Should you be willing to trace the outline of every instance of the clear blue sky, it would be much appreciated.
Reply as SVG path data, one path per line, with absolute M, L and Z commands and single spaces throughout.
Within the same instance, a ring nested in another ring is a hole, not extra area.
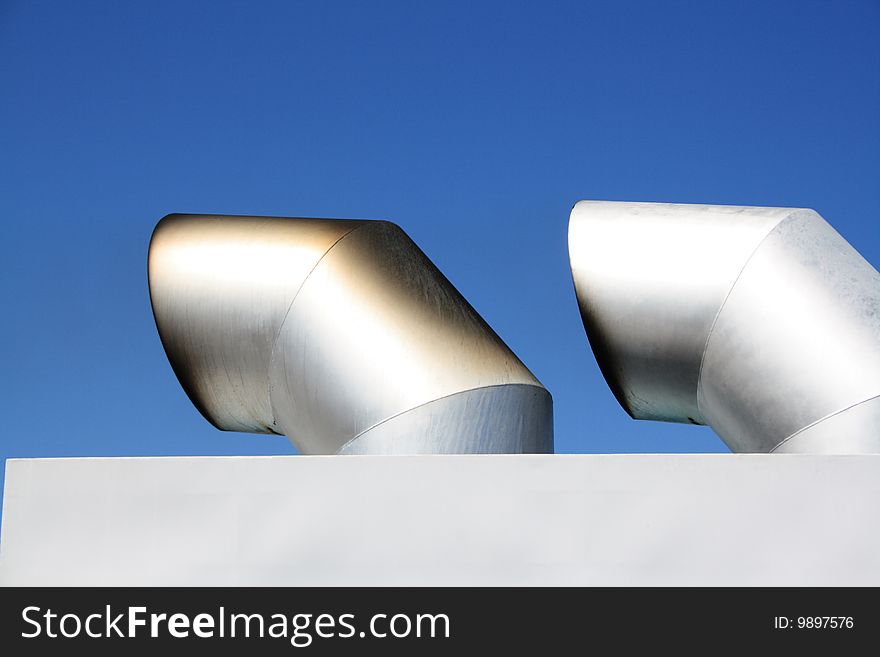
M 618 406 L 597 369 L 578 316 L 568 265 L 566 239 L 568 212 L 578 198 L 812 207 L 824 215 L 876 267 L 880 261 L 880 2 L 867 0 L 714 2 L 186 2 L 0 2 L 0 159 L 2 412 L 0 457 L 293 453 L 285 438 L 218 432 L 198 415 L 174 378 L 156 333 L 149 305 L 145 265 L 149 234 L 159 218 L 170 211 L 390 219 L 403 226 L 554 395 L 557 452 L 726 451 L 707 428 L 631 421 Z

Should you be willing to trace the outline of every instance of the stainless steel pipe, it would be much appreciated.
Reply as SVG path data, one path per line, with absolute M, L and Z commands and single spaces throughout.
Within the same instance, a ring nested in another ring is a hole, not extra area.
M 587 335 L 605 378 L 621 405 L 634 418 L 710 425 L 734 452 L 880 453 L 880 274 L 815 211 L 806 209 L 580 201 L 572 210 L 569 227 L 569 253 L 576 294 Z
M 401 229 L 390 222 L 177 214 L 165 217 L 155 229 L 149 249 L 149 286 L 156 324 L 171 365 L 192 402 L 211 423 L 222 430 L 285 434 L 301 452 L 309 454 L 358 453 L 490 453 L 553 452 L 551 395 Z

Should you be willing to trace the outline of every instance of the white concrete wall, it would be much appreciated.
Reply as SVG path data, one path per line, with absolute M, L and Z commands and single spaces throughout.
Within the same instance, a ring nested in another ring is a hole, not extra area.
M 17 459 L 8 461 L 0 554 L 0 583 L 7 585 L 511 585 L 880 585 L 880 456 L 722 455 L 513 455 L 509 456 L 393 456 Z

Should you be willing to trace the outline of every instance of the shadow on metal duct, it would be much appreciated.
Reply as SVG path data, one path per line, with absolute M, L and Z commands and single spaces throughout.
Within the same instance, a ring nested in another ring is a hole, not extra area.
M 302 454 L 409 453 L 544 453 L 553 451 L 551 395 L 401 229 L 390 222 L 199 215 L 168 215 L 155 228 L 149 251 L 150 296 L 159 333 L 174 371 L 196 408 L 220 430 L 285 434 Z
M 813 210 L 803 209 L 580 201 L 572 210 L 569 227 L 569 252 L 575 290 L 587 335 L 605 378 L 621 405 L 634 418 L 710 425 L 734 452 L 880 453 L 880 274 Z

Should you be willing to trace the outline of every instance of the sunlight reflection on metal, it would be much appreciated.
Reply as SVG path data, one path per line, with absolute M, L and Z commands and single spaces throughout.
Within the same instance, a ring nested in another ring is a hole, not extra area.
M 621 404 L 633 418 L 709 424 L 734 452 L 791 451 L 841 453 L 880 452 L 880 317 L 880 274 L 814 211 L 806 209 L 580 201 L 572 210 L 569 227 L 569 249 L 574 285 L 586 331 L 605 378 Z M 831 433 L 831 426 L 847 428 Z
M 204 416 L 221 430 L 284 433 L 301 452 L 312 454 L 349 453 L 552 452 L 552 401 L 548 392 L 400 228 L 390 222 L 193 215 L 169 215 L 158 224 L 150 246 L 149 277 L 154 314 L 167 355 L 187 394 Z

